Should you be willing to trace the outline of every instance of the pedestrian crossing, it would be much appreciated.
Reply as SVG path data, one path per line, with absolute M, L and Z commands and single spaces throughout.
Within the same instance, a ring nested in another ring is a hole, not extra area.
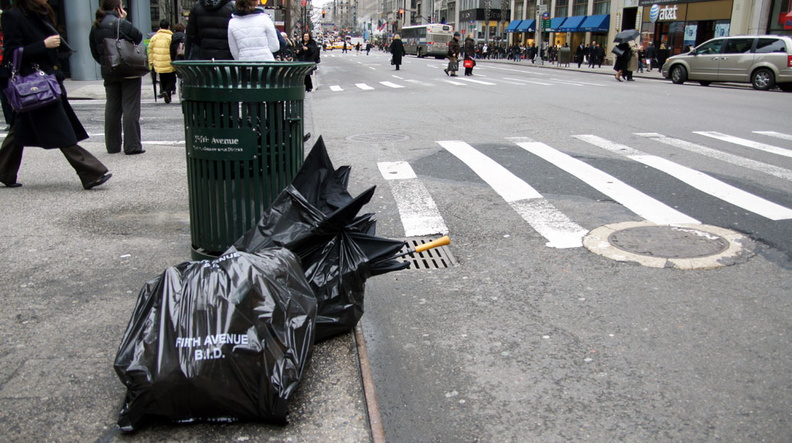
M 436 87 L 445 85 L 460 86 L 469 86 L 476 85 L 490 87 L 504 85 L 529 87 L 538 86 L 582 87 L 608 87 L 610 83 L 591 81 L 574 81 L 546 76 L 542 76 L 538 78 L 518 78 L 506 73 L 495 71 L 483 75 L 478 73 L 474 76 L 467 77 L 460 74 L 455 77 L 444 77 L 440 74 L 437 79 L 424 80 L 412 79 L 403 75 L 392 75 L 392 80 L 387 80 L 372 82 L 351 82 L 347 84 L 337 84 L 331 83 L 325 87 L 331 92 L 341 92 L 355 90 L 369 91 L 421 87 L 419 88 Z M 320 84 L 316 90 L 320 90 L 324 87 Z M 442 74 L 442 68 L 438 67 L 438 71 Z
M 588 232 L 585 220 L 575 220 L 575 214 L 567 214 L 559 210 L 551 200 L 537 191 L 538 184 L 517 175 L 485 153 L 486 148 L 479 149 L 463 140 L 440 140 L 435 143 L 451 155 L 472 175 L 479 178 L 535 231 L 545 239 L 547 248 L 575 248 L 583 246 L 583 238 Z M 704 172 L 678 161 L 673 153 L 666 158 L 645 152 L 621 140 L 612 140 L 595 134 L 576 134 L 569 137 L 610 157 L 620 158 L 666 175 L 675 186 L 692 188 L 708 197 L 733 206 L 760 218 L 774 223 L 792 219 L 792 200 L 779 202 L 723 181 L 710 171 Z M 623 179 L 612 171 L 604 171 L 549 144 L 527 137 L 506 137 L 504 142 L 520 148 L 528 155 L 540 159 L 597 191 L 644 220 L 661 225 L 700 225 L 699 214 L 687 214 L 656 196 L 651 196 L 629 181 L 630 175 Z M 780 165 L 786 164 L 792 166 L 792 162 L 781 160 L 792 152 L 792 135 L 773 131 L 752 131 L 760 141 L 711 131 L 693 131 L 690 136 L 703 135 L 715 141 L 714 147 L 657 133 L 636 133 L 639 139 L 667 146 L 720 162 L 727 168 L 735 166 L 766 175 L 768 180 L 783 179 L 779 187 L 785 191 L 769 193 L 776 197 L 789 194 L 792 171 Z M 390 186 L 407 236 L 428 236 L 448 233 L 443 217 L 453 214 L 441 214 L 436 203 L 406 162 L 379 164 L 380 171 Z M 771 137 L 782 142 L 769 146 L 761 137 Z M 765 161 L 755 160 L 757 148 Z M 735 146 L 743 151 L 736 155 Z M 627 140 L 636 140 L 630 135 Z

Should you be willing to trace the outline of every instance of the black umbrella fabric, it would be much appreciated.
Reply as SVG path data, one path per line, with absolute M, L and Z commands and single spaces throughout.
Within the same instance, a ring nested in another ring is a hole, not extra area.
M 159 277 L 144 284 L 113 364 L 117 374 L 128 390 L 117 422 L 123 431 L 135 431 L 154 418 L 181 422 L 201 420 L 220 421 L 247 420 L 283 424 L 287 421 L 287 401 L 296 389 L 313 351 L 315 328 L 316 300 L 296 256 L 286 249 L 270 249 L 253 255 L 231 249 L 217 259 L 185 263 L 166 269 Z
M 365 204 L 372 198 L 375 188 L 371 188 L 354 198 L 346 191 L 350 172 L 348 167 L 334 168 L 328 156 L 323 140 L 320 136 L 294 180 L 275 200 L 262 217 L 256 227 L 247 232 L 233 247 L 241 251 L 255 252 L 272 247 L 283 247 L 292 251 L 300 258 L 306 277 L 317 299 L 316 342 L 352 330 L 362 316 L 365 281 L 371 276 L 407 268 L 410 264 L 392 259 L 404 245 L 404 241 L 382 238 L 375 235 L 376 220 L 372 214 L 357 215 Z
M 633 29 L 629 30 L 625 30 L 618 33 L 614 38 L 614 43 L 623 43 L 635 40 L 640 36 L 640 31 Z

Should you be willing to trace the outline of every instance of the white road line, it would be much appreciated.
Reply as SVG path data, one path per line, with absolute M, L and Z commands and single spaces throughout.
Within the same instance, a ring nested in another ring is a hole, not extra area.
M 652 139 L 667 145 L 683 149 L 691 152 L 709 157 L 744 168 L 753 170 L 777 177 L 783 179 L 792 181 L 792 170 L 742 157 L 679 139 L 669 137 L 656 133 L 636 133 L 636 135 Z
M 550 86 L 553 84 L 551 83 L 547 83 L 530 80 L 525 79 L 505 78 L 503 80 L 507 80 L 519 82 L 525 84 L 533 84 L 546 86 Z
M 513 137 L 508 139 L 529 152 L 540 157 L 581 180 L 600 192 L 608 196 L 641 217 L 656 224 L 701 224 L 698 220 L 692 218 L 647 195 L 612 176 L 586 163 L 559 151 L 543 143 L 522 137 Z
M 424 236 L 436 234 L 447 234 L 448 230 L 440 213 L 430 194 L 423 185 L 407 162 L 381 162 L 377 164 L 383 177 L 388 180 L 398 208 L 406 237 Z
M 364 83 L 356 83 L 355 86 L 362 90 L 373 90 L 374 88 Z
M 701 172 L 675 163 L 660 157 L 645 154 L 628 146 L 616 143 L 594 135 L 575 135 L 573 137 L 647 165 L 665 173 L 699 190 L 729 203 L 760 215 L 772 220 L 783 220 L 792 218 L 792 210 L 730 185 Z
M 582 247 L 582 237 L 587 233 L 585 229 L 571 221 L 568 217 L 559 211 L 532 187 L 496 162 L 463 141 L 437 141 L 440 145 L 464 163 L 495 190 L 531 227 L 548 240 L 547 246 L 558 248 Z
M 331 87 L 330 85 L 330 90 L 334 92 L 340 92 L 344 90 L 343 88 L 342 88 L 338 85 L 332 85 Z
M 403 81 L 407 82 L 423 86 L 435 86 L 434 84 L 420 81 L 421 80 L 410 79 L 406 79 Z
M 460 77 L 459 80 L 463 80 L 463 81 L 475 83 L 485 85 L 496 85 L 496 83 L 493 83 L 485 81 L 477 80 L 473 79 L 465 78 Z
M 792 157 L 792 151 L 775 146 L 757 142 L 737 137 L 731 136 L 721 133 L 713 131 L 694 131 L 693 133 L 713 138 L 731 143 L 766 152 L 788 157 Z
M 467 84 L 462 82 L 455 81 L 453 80 L 443 79 L 443 81 L 449 83 L 453 85 L 463 86 L 467 86 Z
M 383 81 L 378 83 L 388 87 L 393 88 L 404 88 L 404 86 L 403 85 L 399 85 L 388 81 Z
M 760 134 L 785 140 L 789 140 L 792 141 L 792 135 L 788 134 L 781 133 L 773 131 L 751 131 L 754 133 Z

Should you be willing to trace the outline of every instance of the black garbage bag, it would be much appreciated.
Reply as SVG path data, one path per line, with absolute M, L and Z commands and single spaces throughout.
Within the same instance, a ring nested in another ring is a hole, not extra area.
M 285 424 L 287 420 L 287 401 L 295 391 L 312 354 L 315 337 L 316 299 L 304 276 L 303 269 L 293 253 L 285 249 L 269 249 L 251 253 L 239 252 L 232 248 L 218 259 L 184 263 L 167 269 L 158 277 L 145 284 L 118 350 L 114 366 L 118 376 L 128 389 L 118 423 L 123 431 L 139 429 L 149 417 L 183 422 L 200 420 L 217 421 L 249 420 Z
M 406 268 L 410 264 L 391 259 L 404 245 L 404 241 L 382 238 L 375 235 L 376 221 L 373 214 L 357 215 L 372 198 L 375 188 L 371 187 L 354 199 L 347 190 L 350 169 L 346 167 L 334 169 L 321 136 L 319 137 L 293 182 L 276 198 L 255 227 L 233 245 L 237 250 L 253 252 L 272 247 L 286 247 L 300 258 L 307 279 L 317 299 L 317 311 L 316 338 L 317 342 L 351 330 L 362 317 L 365 282 L 369 277 Z

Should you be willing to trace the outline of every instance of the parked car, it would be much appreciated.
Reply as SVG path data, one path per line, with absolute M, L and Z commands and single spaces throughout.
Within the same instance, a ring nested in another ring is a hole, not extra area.
M 707 86 L 713 82 L 732 82 L 751 83 L 754 88 L 760 90 L 769 90 L 777 86 L 783 91 L 792 92 L 792 36 L 762 35 L 760 36 L 735 36 L 714 38 L 705 42 L 689 52 L 676 55 L 668 58 L 662 67 L 662 74 L 676 84 L 681 84 L 687 81 L 697 81 L 702 85 Z

